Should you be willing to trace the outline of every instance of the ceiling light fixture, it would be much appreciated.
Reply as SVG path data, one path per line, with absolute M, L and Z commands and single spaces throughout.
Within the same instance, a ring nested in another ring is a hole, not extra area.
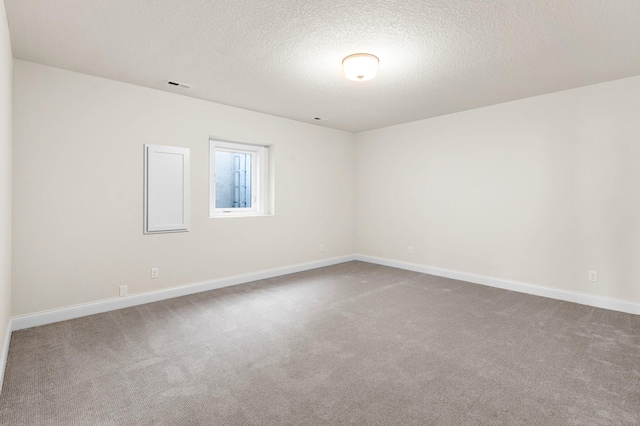
M 362 53 L 356 53 L 348 56 L 344 58 L 343 63 L 344 74 L 347 79 L 358 81 L 365 81 L 374 78 L 377 74 L 377 69 L 379 61 L 378 57 L 370 54 Z

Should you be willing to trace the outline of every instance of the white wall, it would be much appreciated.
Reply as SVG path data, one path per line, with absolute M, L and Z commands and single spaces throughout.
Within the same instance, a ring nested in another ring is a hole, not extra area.
M 4 2 L 0 2 L 0 348 L 5 340 L 5 335 L 11 314 L 11 263 L 12 251 L 11 247 L 12 205 L 12 137 L 11 133 L 12 123 L 12 76 L 13 62 L 7 21 L 4 6 Z M 0 387 L 2 382 L 2 375 L 4 371 L 4 363 L 0 367 Z
M 364 254 L 636 302 L 640 299 L 640 194 L 637 188 L 640 177 L 640 76 L 377 130 L 356 135 L 162 92 L 17 60 L 14 67 L 13 238 L 13 316 L 116 297 L 119 285 L 127 284 L 132 294 L 357 252 Z M 276 215 L 271 217 L 208 219 L 208 137 L 276 145 Z M 191 147 L 192 163 L 191 233 L 143 236 L 142 232 L 142 146 L 144 142 Z M 598 283 L 587 282 L 587 270 L 599 271 Z M 9 170 L 10 145 L 4 144 L 2 158 Z M 160 267 L 160 279 L 149 280 L 149 268 Z M 3 230 L 10 233 L 10 218 L 5 214 Z M 2 179 L 6 194 L 10 194 L 9 179 Z M 5 260 L 11 258 L 8 246 L 2 253 Z M 2 269 L 8 284 L 10 269 Z M 322 242 L 326 252 L 317 252 Z
M 14 71 L 14 142 L 13 315 L 19 315 L 116 297 L 119 285 L 128 285 L 132 294 L 353 253 L 355 217 L 353 134 L 172 94 L 16 60 Z M 275 145 L 275 216 L 261 217 L 208 219 L 208 140 L 210 135 L 229 140 Z M 143 236 L 143 144 L 147 143 L 182 146 L 191 148 L 191 232 Z M 149 279 L 150 267 L 160 267 L 160 279 Z M 326 250 L 320 254 L 317 246 L 322 243 Z
M 364 254 L 630 301 L 640 302 L 640 77 L 620 80 L 362 133 L 356 136 L 357 252 Z M 597 284 L 586 281 L 589 269 L 600 273 Z M 414 246 L 414 255 L 408 254 L 408 246 Z

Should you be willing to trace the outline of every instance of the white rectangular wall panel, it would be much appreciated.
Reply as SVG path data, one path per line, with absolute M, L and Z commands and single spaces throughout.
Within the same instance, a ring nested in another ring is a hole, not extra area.
M 189 230 L 189 160 L 190 150 L 186 148 L 145 144 L 145 196 L 144 229 L 145 234 L 173 232 L 185 232 Z

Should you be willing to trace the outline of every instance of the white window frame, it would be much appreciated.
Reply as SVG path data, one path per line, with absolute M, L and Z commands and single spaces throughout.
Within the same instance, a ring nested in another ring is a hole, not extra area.
M 209 142 L 210 184 L 210 191 L 209 214 L 209 218 L 228 217 L 256 216 L 268 214 L 267 200 L 268 176 L 268 146 L 227 141 L 214 138 L 210 138 Z M 251 155 L 252 161 L 252 195 L 252 204 L 250 208 L 215 208 L 216 195 L 215 156 L 216 151 L 231 152 L 237 152 Z

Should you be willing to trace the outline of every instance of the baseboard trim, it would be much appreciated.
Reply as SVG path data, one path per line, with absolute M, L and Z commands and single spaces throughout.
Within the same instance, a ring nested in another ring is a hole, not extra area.
M 34 327 L 115 310 L 202 292 L 314 269 L 343 263 L 355 260 L 474 283 L 524 293 L 633 314 L 640 315 L 640 304 L 622 300 L 552 288 L 498 278 L 418 264 L 359 254 L 353 254 L 250 273 L 133 295 L 121 298 L 116 298 L 21 316 L 13 317 L 9 322 L 0 361 L 0 373 L 4 372 L 12 331 Z M 3 374 L 0 378 L 0 390 L 2 384 Z
M 640 315 L 640 304 L 632 302 L 599 296 L 546 287 L 499 278 L 440 268 L 360 254 L 356 254 L 355 259 L 360 261 L 443 277 L 509 290 L 596 307 L 633 314 Z
M 5 338 L 4 338 L 0 356 L 0 395 L 2 390 L 6 365 L 7 364 L 9 348 L 11 339 L 12 327 L 12 319 L 9 320 L 5 334 Z
M 21 316 L 13 317 L 11 330 L 19 330 L 53 323 L 115 310 L 212 290 L 280 276 L 338 264 L 355 260 L 355 254 L 298 264 L 218 279 L 128 296 L 120 298 L 116 298 Z

